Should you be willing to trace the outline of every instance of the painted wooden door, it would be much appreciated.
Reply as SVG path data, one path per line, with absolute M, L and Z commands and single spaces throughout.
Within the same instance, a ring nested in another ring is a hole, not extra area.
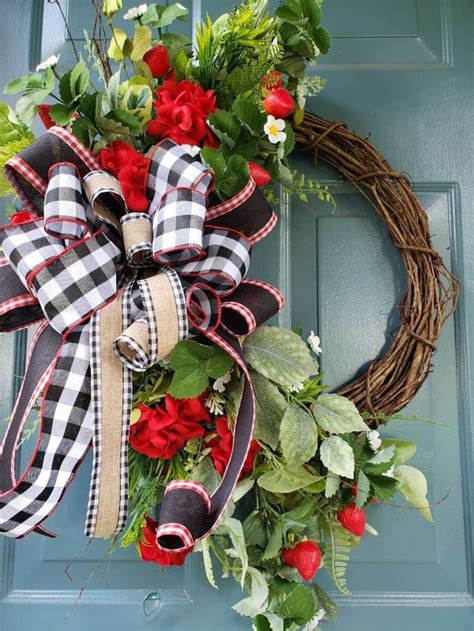
M 474 242 L 473 167 L 473 8 L 471 0 L 325 0 L 325 20 L 334 38 L 332 52 L 318 67 L 327 80 L 327 90 L 311 104 L 314 109 L 327 117 L 346 120 L 350 127 L 371 138 L 396 168 L 409 173 L 429 215 L 436 246 L 464 283 L 460 309 L 446 327 L 434 359 L 434 371 L 408 412 L 439 420 L 448 427 L 414 422 L 396 422 L 389 431 L 415 439 L 419 445 L 416 463 L 430 479 L 430 496 L 435 503 L 450 490 L 449 497 L 434 508 L 435 525 L 426 524 L 415 511 L 390 505 L 370 508 L 368 518 L 381 534 L 378 538 L 366 537 L 354 556 L 348 579 L 354 590 L 353 596 L 340 598 L 344 613 L 331 627 L 336 631 L 467 631 L 473 628 L 472 414 L 474 402 L 472 388 L 474 297 L 472 278 Z M 110 559 L 103 559 L 106 546 L 96 541 L 86 547 L 82 532 L 87 496 L 89 462 L 86 462 L 48 526 L 59 533 L 56 541 L 34 536 L 20 542 L 0 541 L 0 630 L 5 631 L 98 631 L 155 629 L 203 631 L 213 625 L 231 631 L 250 628 L 249 622 L 228 609 L 239 597 L 239 588 L 224 580 L 218 593 L 207 585 L 198 554 L 183 569 L 162 570 L 137 561 L 134 550 L 117 550 Z M 282 325 L 299 325 L 319 331 L 323 344 L 322 366 L 328 382 L 338 386 L 384 349 L 397 322 L 395 305 L 405 289 L 399 256 L 387 240 L 386 231 L 363 199 L 331 171 L 298 156 L 298 166 L 332 185 L 337 201 L 336 213 L 315 200 L 305 204 L 283 199 L 279 229 L 254 253 L 254 273 L 279 285 L 289 300 L 281 319 Z M 1 84 L 36 64 L 41 58 L 60 52 L 64 66 L 70 59 L 67 34 L 56 7 L 43 0 L 0 0 Z M 8 416 L 16 378 L 22 368 L 25 337 L 2 336 L 1 418 Z M 90 26 L 91 9 L 89 0 L 61 0 L 73 39 L 81 40 L 83 29 Z M 230 9 L 233 0 L 182 0 L 191 10 L 194 19 Z M 64 571 L 73 554 L 81 552 L 69 568 L 70 582 Z M 77 603 L 79 587 L 86 583 L 86 589 Z M 92 575 L 100 559 L 103 567 Z

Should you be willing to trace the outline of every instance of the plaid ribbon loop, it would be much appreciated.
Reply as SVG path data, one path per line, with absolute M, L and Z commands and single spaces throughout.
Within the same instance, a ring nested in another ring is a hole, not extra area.
M 92 154 L 65 129 L 54 127 L 6 165 L 6 174 L 28 208 L 39 217 L 25 224 L 0 226 L 0 238 L 9 264 L 0 261 L 0 330 L 15 330 L 42 319 L 31 353 L 23 385 L 0 454 L 0 533 L 19 538 L 34 530 L 47 534 L 39 524 L 55 509 L 92 441 L 94 452 L 89 504 L 85 530 L 88 536 L 109 536 L 124 528 L 127 516 L 128 480 L 128 437 L 132 395 L 131 371 L 144 371 L 170 353 L 179 340 L 200 334 L 222 347 L 239 365 L 245 378 L 242 401 L 235 424 L 234 449 L 220 486 L 212 496 L 195 481 L 174 481 L 167 487 L 159 520 L 158 545 L 169 551 L 189 547 L 213 529 L 233 493 L 251 441 L 255 410 L 252 384 L 238 339 L 276 313 L 284 304 L 280 293 L 268 284 L 247 279 L 251 248 L 273 228 L 277 219 L 252 180 L 232 199 L 216 204 L 212 193 L 213 177 L 209 170 L 169 139 L 162 142 L 152 151 L 147 183 L 148 213 L 128 213 L 118 181 L 100 168 Z M 40 440 L 25 473 L 17 479 L 15 472 L 16 445 L 26 418 L 41 391 Z

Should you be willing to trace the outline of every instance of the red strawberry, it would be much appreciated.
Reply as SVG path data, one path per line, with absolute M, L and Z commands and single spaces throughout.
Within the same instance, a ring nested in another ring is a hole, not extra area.
M 272 90 L 262 103 L 267 114 L 272 115 L 276 118 L 286 118 L 293 112 L 294 106 L 294 102 L 290 93 L 285 89 L 280 87 Z
M 282 87 L 283 83 L 282 78 L 282 74 L 276 70 L 268 73 L 262 77 L 260 81 L 262 90 L 265 96 L 273 89 Z
M 164 45 L 157 45 L 146 52 L 142 60 L 149 66 L 151 73 L 154 78 L 161 78 L 168 72 L 170 65 L 170 60 L 167 49 Z
M 56 125 L 56 124 L 52 119 L 50 115 L 50 111 L 53 105 L 49 104 L 40 104 L 38 107 L 38 115 L 46 129 L 48 129 Z
M 271 180 L 271 176 L 260 164 L 250 161 L 249 164 L 249 173 L 252 178 L 255 182 L 258 187 L 263 187 L 267 185 Z
M 305 540 L 300 542 L 293 548 L 286 548 L 282 550 L 281 557 L 284 563 L 291 567 L 295 567 L 304 580 L 311 580 L 318 570 L 320 565 L 322 556 L 321 551 L 314 541 Z
M 355 504 L 352 503 L 337 513 L 337 517 L 342 526 L 347 530 L 353 534 L 360 537 L 364 534 L 366 521 L 365 511 L 361 508 L 357 508 Z
M 25 209 L 14 213 L 11 218 L 11 224 L 16 225 L 27 222 L 38 218 L 34 213 L 29 212 Z

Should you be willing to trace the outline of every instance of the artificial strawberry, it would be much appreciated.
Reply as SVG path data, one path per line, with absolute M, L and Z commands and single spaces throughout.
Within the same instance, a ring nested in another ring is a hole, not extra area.
M 261 85 L 262 93 L 265 96 L 273 89 L 282 87 L 283 84 L 282 75 L 279 71 L 274 70 L 268 73 L 262 77 L 260 81 Z
M 351 503 L 346 507 L 342 509 L 337 513 L 337 517 L 342 526 L 347 530 L 353 534 L 360 537 L 364 534 L 366 522 L 366 518 L 364 510 L 361 508 L 357 508 L 355 504 Z
M 170 60 L 167 49 L 164 45 L 157 45 L 146 52 L 142 60 L 149 66 L 151 73 L 154 78 L 161 78 L 168 72 L 170 65 Z
M 284 88 L 280 87 L 272 90 L 264 100 L 263 102 L 263 106 L 267 114 L 271 115 L 278 119 L 286 118 L 293 112 L 294 106 L 294 102 L 290 93 Z
M 322 556 L 320 548 L 312 541 L 307 540 L 299 542 L 294 548 L 286 548 L 281 551 L 281 560 L 288 566 L 296 568 L 299 573 L 304 580 L 311 580 L 318 570 L 320 565 Z
M 37 111 L 39 117 L 46 129 L 48 129 L 56 125 L 56 124 L 52 119 L 50 115 L 50 111 L 53 105 L 49 104 L 40 104 Z
M 267 185 L 271 180 L 271 176 L 260 164 L 250 161 L 249 164 L 249 173 L 252 178 L 255 182 L 258 187 L 263 187 Z

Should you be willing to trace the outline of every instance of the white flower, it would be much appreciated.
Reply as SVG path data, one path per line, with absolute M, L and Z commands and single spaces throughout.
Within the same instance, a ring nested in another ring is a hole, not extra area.
M 49 57 L 36 66 L 36 72 L 44 71 L 57 65 L 60 55 L 52 55 Z
M 136 20 L 143 16 L 147 10 L 148 7 L 147 4 L 142 4 L 137 7 L 133 7 L 128 10 L 123 17 L 124 20 Z
M 219 393 L 215 392 L 211 392 L 205 402 L 205 406 L 210 410 L 211 414 L 218 416 L 224 415 L 225 400 Z
M 225 385 L 231 380 L 231 376 L 230 372 L 220 378 L 215 380 L 213 385 L 213 389 L 218 392 L 221 393 L 225 392 Z
M 379 432 L 376 430 L 372 430 L 368 432 L 366 432 L 366 437 L 370 447 L 373 451 L 377 451 L 380 447 L 382 445 L 382 441 L 380 437 Z
M 311 332 L 307 339 L 307 342 L 312 351 L 317 355 L 321 355 L 322 351 L 320 344 L 320 338 L 311 329 Z
M 304 388 L 304 384 L 302 383 L 297 383 L 290 386 L 289 387 L 289 391 L 294 393 L 298 393 L 299 392 Z
M 275 117 L 268 114 L 267 121 L 264 126 L 264 130 L 267 135 L 269 140 L 272 144 L 276 144 L 285 141 L 287 136 L 283 130 L 285 129 L 285 121 L 282 119 L 275 119 Z
M 187 153 L 193 157 L 194 157 L 200 153 L 201 149 L 199 146 L 195 145 L 186 144 L 182 144 L 181 146 Z

